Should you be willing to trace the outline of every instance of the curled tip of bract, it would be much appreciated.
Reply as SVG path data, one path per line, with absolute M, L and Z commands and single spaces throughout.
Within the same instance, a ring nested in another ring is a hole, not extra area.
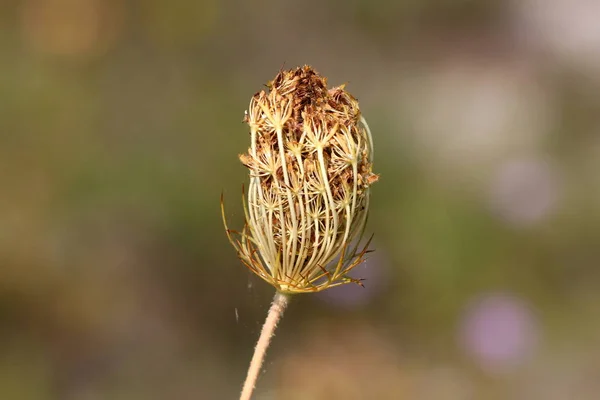
M 282 292 L 292 293 L 313 292 L 347 283 L 361 283 L 356 279 L 348 277 L 347 273 L 363 260 L 369 243 L 359 250 L 358 245 L 366 222 L 369 205 L 369 186 L 379 179 L 372 171 L 373 149 L 371 134 L 365 120 L 361 115 L 357 100 L 341 86 L 328 89 L 324 78 L 308 65 L 300 68 L 279 72 L 275 78 L 267 84 L 268 91 L 260 91 L 253 96 L 244 120 L 250 127 L 251 143 L 248 152 L 239 156 L 240 160 L 249 170 L 250 182 L 245 210 L 246 223 L 242 231 L 234 236 L 227 230 L 230 239 L 243 263 L 253 272 Z

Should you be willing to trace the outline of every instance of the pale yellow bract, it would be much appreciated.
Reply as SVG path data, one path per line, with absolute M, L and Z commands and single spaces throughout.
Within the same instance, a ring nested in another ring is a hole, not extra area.
M 372 173 L 373 144 L 370 130 L 360 112 L 356 99 L 346 92 L 344 86 L 327 89 L 325 80 L 309 66 L 282 72 L 268 84 L 269 92 L 261 91 L 252 97 L 245 119 L 250 128 L 251 144 L 247 154 L 240 155 L 240 160 L 249 170 L 250 182 L 244 206 L 246 222 L 241 232 L 229 230 L 223 216 L 227 234 L 240 259 L 249 269 L 283 293 L 299 293 L 314 292 L 347 283 L 360 283 L 359 279 L 350 278 L 347 273 L 363 260 L 369 243 L 358 251 L 369 208 L 369 186 L 378 180 L 378 176 Z

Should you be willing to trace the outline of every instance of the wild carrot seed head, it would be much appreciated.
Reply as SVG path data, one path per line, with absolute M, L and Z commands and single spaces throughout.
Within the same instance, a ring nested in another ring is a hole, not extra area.
M 359 252 L 357 243 L 362 235 L 369 207 L 369 186 L 379 179 L 372 171 L 373 145 L 370 131 L 360 112 L 357 100 L 348 93 L 343 86 L 327 89 L 326 79 L 308 66 L 292 70 L 282 71 L 267 86 L 269 90 L 256 93 L 252 98 L 244 119 L 250 128 L 251 145 L 247 153 L 240 155 L 240 160 L 249 170 L 250 182 L 245 210 L 246 224 L 241 232 L 227 231 L 228 236 L 243 263 L 253 272 L 282 292 L 291 293 L 315 292 L 331 287 L 353 282 L 360 284 L 360 280 L 348 277 L 347 273 L 364 259 L 368 244 Z

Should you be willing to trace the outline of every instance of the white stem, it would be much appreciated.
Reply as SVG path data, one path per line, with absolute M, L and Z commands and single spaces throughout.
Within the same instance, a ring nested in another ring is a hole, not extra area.
M 264 324 L 253 355 L 245 382 L 241 393 L 240 400 L 250 400 L 254 389 L 265 357 L 266 351 L 274 334 L 276 327 L 284 312 L 289 300 L 288 295 L 278 292 L 275 295 Z

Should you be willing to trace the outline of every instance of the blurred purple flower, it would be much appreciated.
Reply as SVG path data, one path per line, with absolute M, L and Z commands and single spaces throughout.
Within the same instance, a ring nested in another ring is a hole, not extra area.
M 352 277 L 364 279 L 364 288 L 357 285 L 343 285 L 325 290 L 316 294 L 317 298 L 335 307 L 344 308 L 351 308 L 361 306 L 367 304 L 382 288 L 386 273 L 384 266 L 383 257 L 379 251 L 370 256 L 350 273 Z
M 532 224 L 541 220 L 552 212 L 557 204 L 559 195 L 559 186 L 557 177 L 547 163 L 531 159 L 533 160 L 512 160 L 501 165 L 492 181 L 490 193 L 490 204 L 493 211 L 503 220 L 511 225 L 522 226 Z
M 521 300 L 511 295 L 499 293 L 501 294 L 490 294 L 476 300 L 467 307 L 460 324 L 459 331 L 461 345 L 466 353 L 485 369 L 492 372 L 505 371 L 521 364 L 527 360 L 535 348 L 538 338 L 536 320 L 530 308 Z

